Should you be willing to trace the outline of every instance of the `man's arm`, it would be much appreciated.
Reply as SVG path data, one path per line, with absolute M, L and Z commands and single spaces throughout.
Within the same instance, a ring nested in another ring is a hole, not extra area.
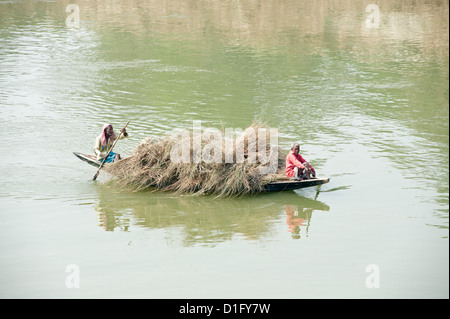
M 307 162 L 300 154 L 299 157 L 300 155 L 300 160 L 303 164 L 304 166 L 308 166 L 311 170 L 313 174 L 315 174 L 315 170 L 312 165 Z
M 289 161 L 294 165 L 299 168 L 304 169 L 305 167 L 301 161 L 299 161 L 293 153 L 290 153 L 289 156 Z M 303 161 L 306 161 L 302 158 L 300 154 L 300 159 L 303 159 Z
M 122 129 L 120 136 L 121 137 L 116 136 L 115 140 L 120 139 L 127 138 L 128 136 L 128 132 L 127 134 L 126 129 Z
M 94 151 L 96 155 L 98 160 L 106 156 L 106 154 L 107 153 L 103 152 L 102 153 L 101 140 L 100 138 L 97 138 L 95 142 L 94 149 Z

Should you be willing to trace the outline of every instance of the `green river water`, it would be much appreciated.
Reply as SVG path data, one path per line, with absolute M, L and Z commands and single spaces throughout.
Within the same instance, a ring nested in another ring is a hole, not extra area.
M 449 298 L 449 265 L 448 228 L 449 196 L 449 36 L 448 1 L 379 1 L 376 8 L 365 12 L 371 1 L 291 1 L 137 0 L 13 1 L 0 1 L 0 228 L 0 298 Z M 107 172 L 92 182 L 96 169 L 74 157 L 73 151 L 92 153 L 94 141 L 104 123 L 112 123 L 117 131 L 128 121 L 129 138 L 118 142 L 115 151 L 128 156 L 144 137 L 161 137 L 179 128 L 191 128 L 194 120 L 206 127 L 246 128 L 258 119 L 279 130 L 279 146 L 286 154 L 292 141 L 301 143 L 303 156 L 315 166 L 319 176 L 330 177 L 330 183 L 308 189 L 227 199 L 223 198 L 182 196 L 168 193 L 119 191 L 106 186 Z M 79 285 L 68 285 L 72 265 L 78 269 Z

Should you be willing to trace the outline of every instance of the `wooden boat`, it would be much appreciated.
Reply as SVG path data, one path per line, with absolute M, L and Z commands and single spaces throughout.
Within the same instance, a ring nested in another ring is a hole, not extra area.
M 97 161 L 96 157 L 95 155 L 79 153 L 77 152 L 73 152 L 73 154 L 83 161 L 89 164 L 98 168 L 101 164 L 101 162 Z M 109 165 L 109 163 L 105 163 L 104 166 L 107 165 L 105 166 Z
M 311 178 L 313 179 L 299 181 L 291 180 L 287 177 L 281 174 L 277 174 L 273 175 L 269 175 L 264 179 L 268 182 L 264 186 L 264 192 L 272 192 L 287 191 L 320 185 L 324 184 L 329 182 L 330 178 Z M 95 155 L 86 154 L 75 152 L 73 152 L 78 158 L 87 163 L 96 167 L 99 167 L 101 163 L 97 160 Z M 111 164 L 105 163 L 104 166 Z
M 309 187 L 321 185 L 329 182 L 330 178 L 312 178 L 308 180 L 304 180 L 300 181 L 291 180 L 287 177 L 278 173 L 275 177 L 270 179 L 264 186 L 264 192 L 270 192 L 289 191 Z

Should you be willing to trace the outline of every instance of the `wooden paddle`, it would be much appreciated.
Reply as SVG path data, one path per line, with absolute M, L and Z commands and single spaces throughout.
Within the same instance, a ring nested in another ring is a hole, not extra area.
M 120 138 L 122 133 L 125 129 L 129 123 L 129 121 L 128 121 L 123 129 L 121 130 L 119 135 L 115 141 L 113 145 L 107 154 L 104 158 L 101 164 L 93 178 L 94 182 L 96 180 L 98 176 L 100 171 L 104 164 L 106 159 L 109 155 L 115 146 L 117 142 Z

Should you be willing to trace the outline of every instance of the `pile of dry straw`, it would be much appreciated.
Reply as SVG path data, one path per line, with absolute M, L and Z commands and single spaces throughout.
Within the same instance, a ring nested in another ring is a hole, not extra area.
M 259 128 L 268 129 L 266 125 L 258 123 L 254 123 L 235 137 L 232 147 L 222 145 L 219 151 L 223 152 L 223 157 L 232 155 L 236 160 L 236 150 L 244 148 L 244 162 L 225 163 L 225 161 L 208 163 L 201 161 L 197 163 L 191 161 L 187 163 L 177 163 L 171 160 L 171 151 L 179 141 L 179 137 L 171 136 L 155 140 L 145 139 L 138 145 L 131 156 L 118 162 L 114 163 L 105 169 L 114 176 L 114 185 L 138 191 L 152 189 L 199 195 L 204 194 L 212 194 L 223 197 L 256 193 L 263 190 L 263 186 L 267 181 L 267 175 L 261 174 L 260 166 L 267 167 L 268 163 L 262 163 L 252 157 L 252 153 L 258 151 L 258 144 L 254 138 L 249 138 L 249 134 L 258 133 Z M 270 145 L 270 139 L 267 135 L 264 147 L 267 154 L 276 154 L 275 164 L 278 170 L 282 161 L 276 145 Z M 202 137 L 202 145 L 209 144 L 209 140 Z

